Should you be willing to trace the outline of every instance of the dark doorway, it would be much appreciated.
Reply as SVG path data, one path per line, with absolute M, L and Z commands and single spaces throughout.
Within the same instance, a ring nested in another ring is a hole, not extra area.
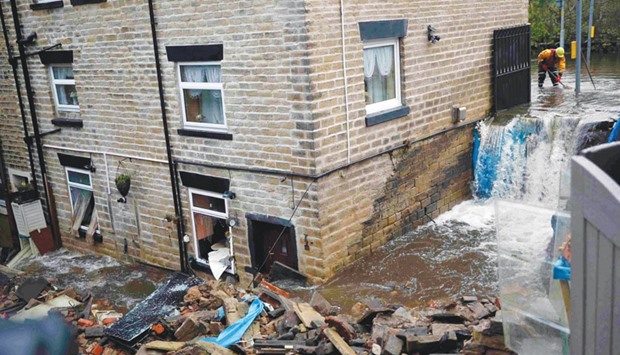
M 531 79 L 530 66 L 530 25 L 524 25 L 515 27 L 506 28 L 494 31 L 493 42 L 493 76 L 494 98 L 494 110 L 498 111 L 522 104 L 527 103 L 531 101 L 531 90 L 530 83 Z
M 277 261 L 294 269 L 298 270 L 297 250 L 294 227 L 288 221 L 273 217 L 254 215 L 248 216 L 249 236 L 249 241 L 253 268 L 263 274 L 269 274 L 272 264 Z

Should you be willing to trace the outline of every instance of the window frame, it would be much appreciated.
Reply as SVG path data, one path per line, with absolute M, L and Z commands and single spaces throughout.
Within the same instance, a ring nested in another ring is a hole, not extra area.
M 52 89 L 53 97 L 56 109 L 60 112 L 79 112 L 80 110 L 79 104 L 77 105 L 70 105 L 60 104 L 58 98 L 58 93 L 55 85 L 72 85 L 76 87 L 76 95 L 77 93 L 77 88 L 75 80 L 75 71 L 74 74 L 74 79 L 56 79 L 54 75 L 53 68 L 71 68 L 73 71 L 73 65 L 70 63 L 62 63 L 58 64 L 49 64 L 49 70 L 50 78 Z
M 219 83 L 200 83 L 186 82 L 182 81 L 181 71 L 181 67 L 186 66 L 219 66 L 222 70 L 221 61 L 202 61 L 200 62 L 177 62 L 177 77 L 180 99 L 180 108 L 182 112 L 183 127 L 189 129 L 218 132 L 227 132 L 228 128 L 225 107 L 225 99 L 222 79 Z M 190 122 L 187 119 L 186 105 L 185 100 L 184 89 L 211 90 L 220 90 L 222 109 L 224 124 L 202 123 Z
M 92 176 L 91 172 L 87 170 L 81 169 L 65 166 L 65 175 L 68 189 L 69 199 L 71 206 L 71 213 L 74 214 L 74 206 L 76 201 L 73 201 L 73 197 L 71 191 L 71 187 L 87 190 L 93 192 L 92 198 L 94 199 L 94 192 L 93 185 Z M 71 182 L 69 178 L 69 171 L 75 172 L 83 174 L 87 174 L 89 178 L 90 185 L 86 185 L 78 183 Z M 82 225 L 78 228 L 83 231 L 87 229 L 87 226 Z M 98 232 L 98 225 L 96 229 Z
M 393 46 L 394 52 L 394 62 L 393 64 L 394 72 L 395 98 L 371 104 L 365 106 L 367 115 L 375 114 L 381 112 L 397 108 L 402 106 L 401 86 L 400 53 L 400 38 L 391 37 L 391 38 L 363 41 L 363 50 L 379 47 L 383 47 L 389 45 Z M 364 89 L 364 95 L 368 94 L 365 87 Z M 365 76 L 362 77 L 366 80 Z
M 8 168 L 8 178 L 11 188 L 11 192 L 17 192 L 18 190 L 16 182 L 16 177 L 25 178 L 28 184 L 32 181 L 32 177 L 30 173 L 25 171 L 15 169 L 11 168 Z
M 196 231 L 196 226 L 194 214 L 196 213 L 221 219 L 227 220 L 229 216 L 229 200 L 223 197 L 222 193 L 194 188 L 188 188 L 188 195 L 192 225 L 192 236 L 194 247 L 195 258 L 197 262 L 209 266 L 209 261 L 200 255 L 199 244 Z M 222 199 L 224 201 L 225 213 L 215 211 L 194 206 L 193 197 L 194 194 Z M 235 266 L 235 261 L 233 257 L 230 264 L 225 271 L 234 274 Z M 232 237 L 229 240 L 229 250 L 230 256 L 234 256 Z M 231 235 L 231 227 L 227 225 L 227 231 Z

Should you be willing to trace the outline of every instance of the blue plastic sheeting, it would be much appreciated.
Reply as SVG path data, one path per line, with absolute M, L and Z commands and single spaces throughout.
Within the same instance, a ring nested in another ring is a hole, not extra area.
M 490 198 L 493 187 L 493 184 L 496 178 L 496 168 L 500 159 L 500 155 L 488 151 L 481 151 L 480 132 L 476 129 L 474 132 L 474 143 L 473 152 L 474 178 L 475 182 L 474 187 L 474 192 L 477 197 L 482 198 Z
M 60 316 L 50 316 L 39 320 L 28 320 L 22 323 L 19 323 L 8 320 L 0 320 L 0 355 L 33 355 L 40 354 L 61 355 L 73 353 L 78 349 L 71 349 L 74 340 L 74 336 L 68 326 Z
M 234 323 L 228 327 L 216 338 L 212 337 L 208 338 L 202 338 L 201 340 L 215 343 L 225 348 L 227 348 L 239 341 L 255 319 L 263 310 L 265 304 L 256 297 L 252 302 L 245 317 Z
M 555 263 L 553 269 L 553 279 L 558 280 L 570 280 L 571 276 L 571 266 L 567 259 L 561 256 L 560 256 L 556 262 Z
M 620 117 L 619 117 L 613 126 L 608 139 L 608 143 L 618 141 L 618 138 L 620 134 Z

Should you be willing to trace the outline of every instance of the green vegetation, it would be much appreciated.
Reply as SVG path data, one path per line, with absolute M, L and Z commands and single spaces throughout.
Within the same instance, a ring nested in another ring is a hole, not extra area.
M 593 39 L 593 50 L 618 50 L 618 44 L 620 37 L 620 0 L 590 0 L 594 2 L 594 10 L 593 25 L 595 29 L 595 36 Z M 556 0 L 529 0 L 529 21 L 532 25 L 531 34 L 532 45 L 545 44 L 554 44 L 559 42 L 560 30 L 560 8 Z M 565 0 L 565 41 L 567 48 L 570 42 L 576 39 L 575 29 L 576 21 L 576 6 L 577 0 Z M 582 1 L 582 40 L 586 40 L 589 13 L 590 1 Z

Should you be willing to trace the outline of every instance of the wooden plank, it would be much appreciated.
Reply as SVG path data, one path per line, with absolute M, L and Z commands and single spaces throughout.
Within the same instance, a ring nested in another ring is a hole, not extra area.
M 620 247 L 615 246 L 614 251 L 613 280 L 612 278 L 613 286 L 613 296 L 612 300 L 617 300 L 613 303 L 612 310 L 612 328 L 611 332 L 612 334 L 611 338 L 612 349 L 620 349 L 620 302 L 616 301 L 620 299 Z
M 596 335 L 596 354 L 612 354 L 611 349 L 611 325 L 613 305 L 613 266 L 613 244 L 603 235 L 599 232 L 598 266 L 597 293 L 596 312 L 597 318 L 596 322 L 597 326 Z
M 356 355 L 356 353 L 344 340 L 336 331 L 330 328 L 325 328 L 324 333 L 338 351 L 343 355 Z
M 571 242 L 572 246 L 571 283 L 572 288 L 571 293 L 571 304 L 570 327 L 571 333 L 569 338 L 570 344 L 570 348 L 574 354 L 583 354 L 584 344 L 585 291 L 586 281 L 584 278 L 585 272 L 585 227 L 582 209 L 582 197 L 584 188 L 584 184 L 582 176 L 583 172 L 582 166 L 578 164 L 577 158 L 583 159 L 583 157 L 575 157 L 572 162 L 571 171 L 571 230 L 572 238 Z
M 2 273 L 6 275 L 11 277 L 23 274 L 23 272 L 9 267 L 4 265 L 0 264 L 0 273 Z
M 161 341 L 157 340 L 159 341 L 153 341 L 146 344 L 144 348 L 154 350 L 169 351 L 176 351 L 181 349 L 185 346 L 185 342 L 173 342 Z
M 310 304 L 306 303 L 295 303 L 294 308 L 295 312 L 304 325 L 308 328 L 316 328 L 323 324 L 324 324 L 324 317 L 315 310 Z
M 585 238 L 586 256 L 585 265 L 586 269 L 585 278 L 585 307 L 584 328 L 585 346 L 583 354 L 588 355 L 594 355 L 596 347 L 596 330 L 597 326 L 596 321 L 597 279 L 598 265 L 597 261 L 598 257 L 598 245 L 599 239 L 598 230 L 590 223 L 586 220 Z

